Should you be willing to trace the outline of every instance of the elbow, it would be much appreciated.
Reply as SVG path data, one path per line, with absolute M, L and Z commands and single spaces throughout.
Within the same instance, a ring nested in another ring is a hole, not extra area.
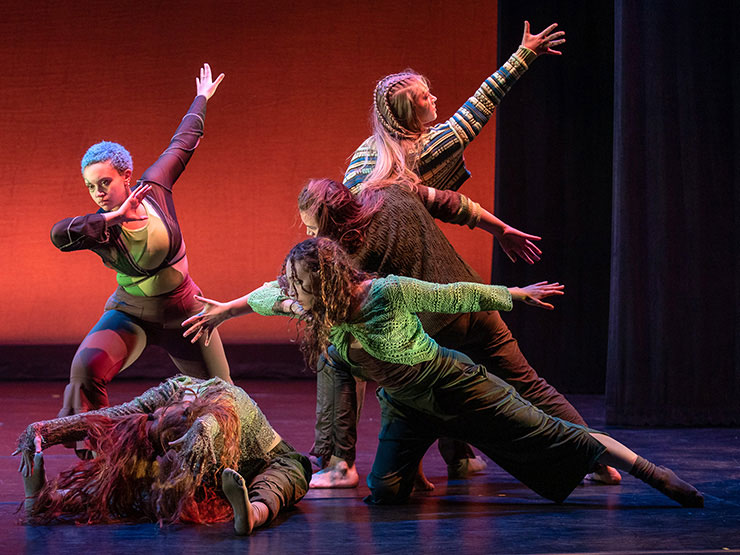
M 50 239 L 53 245 L 60 250 L 64 250 L 64 246 L 70 242 L 69 237 L 67 231 L 67 227 L 63 222 L 59 222 L 53 226 L 50 232 Z

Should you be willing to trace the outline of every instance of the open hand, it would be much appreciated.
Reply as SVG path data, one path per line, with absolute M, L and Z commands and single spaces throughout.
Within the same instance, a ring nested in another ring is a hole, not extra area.
M 222 80 L 223 80 L 225 76 L 222 72 L 215 81 L 213 81 L 211 69 L 208 63 L 204 63 L 203 67 L 200 70 L 200 77 L 196 77 L 196 85 L 197 95 L 202 95 L 209 99 L 212 97 Z
M 42 439 L 40 435 L 36 434 L 34 441 L 35 448 L 35 452 L 32 453 L 29 449 L 23 449 L 19 448 L 14 451 L 11 456 L 19 454 L 22 456 L 18 470 L 24 477 L 31 477 L 33 470 L 33 462 L 35 454 L 41 453 L 42 451 L 41 444 L 42 446 Z
M 516 262 L 516 257 L 520 258 L 529 264 L 533 264 L 540 260 L 540 256 L 543 252 L 532 242 L 541 240 L 541 237 L 522 232 L 510 226 L 506 226 L 502 234 L 497 237 L 504 252 L 512 262 Z
M 110 216 L 109 223 L 120 224 L 133 221 L 141 221 L 146 220 L 148 216 L 145 210 L 138 211 L 145 196 L 151 191 L 152 187 L 150 184 L 145 184 L 132 191 L 125 201 L 121 205 L 119 208 L 109 213 Z
M 541 299 L 556 295 L 564 295 L 564 285 L 557 283 L 550 283 L 546 281 L 542 281 L 522 288 L 515 287 L 509 288 L 513 300 L 523 302 L 529 305 L 553 311 L 554 307 L 552 304 L 543 302 Z
M 191 326 L 183 333 L 184 338 L 193 335 L 190 342 L 195 344 L 203 335 L 205 346 L 208 346 L 213 332 L 219 325 L 231 317 L 228 303 L 219 302 L 199 295 L 195 295 L 195 299 L 205 304 L 203 309 L 195 315 L 182 322 L 183 327 Z
M 530 25 L 528 21 L 524 21 L 524 30 L 521 45 L 535 52 L 538 56 L 543 54 L 558 55 L 563 54 L 558 50 L 554 50 L 553 48 L 561 45 L 566 42 L 564 37 L 566 32 L 562 31 L 553 32 L 559 24 L 553 23 L 540 33 L 535 35 L 530 34 Z

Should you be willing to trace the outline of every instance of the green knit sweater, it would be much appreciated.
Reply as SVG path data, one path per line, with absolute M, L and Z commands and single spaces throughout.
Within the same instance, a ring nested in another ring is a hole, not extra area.
M 456 313 L 475 312 L 489 310 L 512 310 L 512 299 L 507 287 L 466 282 L 438 284 L 401 276 L 391 275 L 373 280 L 367 296 L 353 321 L 338 324 L 331 330 L 330 339 L 342 358 L 349 363 L 348 350 L 354 338 L 368 354 L 382 361 L 407 365 L 414 365 L 431 359 L 437 354 L 438 345 L 424 330 L 416 312 Z M 249 294 L 248 301 L 255 312 L 264 315 L 287 315 L 275 310 L 276 304 L 285 299 L 276 282 L 270 282 Z

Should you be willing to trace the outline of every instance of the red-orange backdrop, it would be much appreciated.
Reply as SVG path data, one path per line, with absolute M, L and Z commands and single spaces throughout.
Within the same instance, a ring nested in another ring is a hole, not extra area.
M 5 5 L 0 23 L 0 60 L 2 67 L 0 162 L 2 185 L 0 288 L 3 294 L 0 343 L 78 343 L 97 319 L 115 284 L 114 275 L 93 253 L 59 253 L 49 242 L 49 229 L 59 218 L 94 211 L 79 174 L 79 159 L 89 145 L 102 139 L 118 141 L 132 152 L 137 176 L 159 155 L 193 97 L 198 68 L 205 61 L 227 77 L 209 104 L 205 138 L 176 187 L 176 207 L 185 234 L 192 274 L 206 295 L 219 299 L 233 298 L 274 277 L 287 250 L 304 236 L 294 209 L 297 192 L 308 177 L 341 178 L 347 158 L 368 133 L 368 115 L 374 81 L 385 74 L 411 67 L 429 76 L 442 119 L 448 117 L 496 67 L 496 1 L 462 0 L 288 2 L 270 3 L 188 0 L 176 2 L 66 2 Z M 490 124 L 468 150 L 467 161 L 474 176 L 462 190 L 491 210 L 493 203 L 494 124 Z M 283 320 L 251 316 L 223 325 L 222 334 L 227 342 L 282 342 L 296 334 Z M 484 276 L 489 276 L 491 239 L 482 232 L 444 227 L 465 258 Z

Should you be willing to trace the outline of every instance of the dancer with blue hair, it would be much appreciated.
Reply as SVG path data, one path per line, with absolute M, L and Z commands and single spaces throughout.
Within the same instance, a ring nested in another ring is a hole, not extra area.
M 166 149 L 132 187 L 133 161 L 128 151 L 117 142 L 103 141 L 91 146 L 82 158 L 81 169 L 85 185 L 99 210 L 94 213 L 60 220 L 51 230 L 51 241 L 62 251 L 91 250 L 102 258 L 104 264 L 117 272 L 118 287 L 107 302 L 102 316 L 81 343 L 72 362 L 69 383 L 65 390 L 60 417 L 108 406 L 107 383 L 137 359 L 148 344 L 159 345 L 166 350 L 181 373 L 201 378 L 219 377 L 230 383 L 229 368 L 220 339 L 216 336 L 207 346 L 202 342 L 192 344 L 181 336 L 180 321 L 201 310 L 202 304 L 193 297 L 201 292 L 190 276 L 184 241 L 176 215 L 173 198 L 173 185 L 185 168 L 202 137 L 207 103 L 223 79 L 222 73 L 214 81 L 209 64 L 204 64 L 196 81 L 197 94 Z M 78 450 L 80 457 L 88 456 L 89 452 Z

